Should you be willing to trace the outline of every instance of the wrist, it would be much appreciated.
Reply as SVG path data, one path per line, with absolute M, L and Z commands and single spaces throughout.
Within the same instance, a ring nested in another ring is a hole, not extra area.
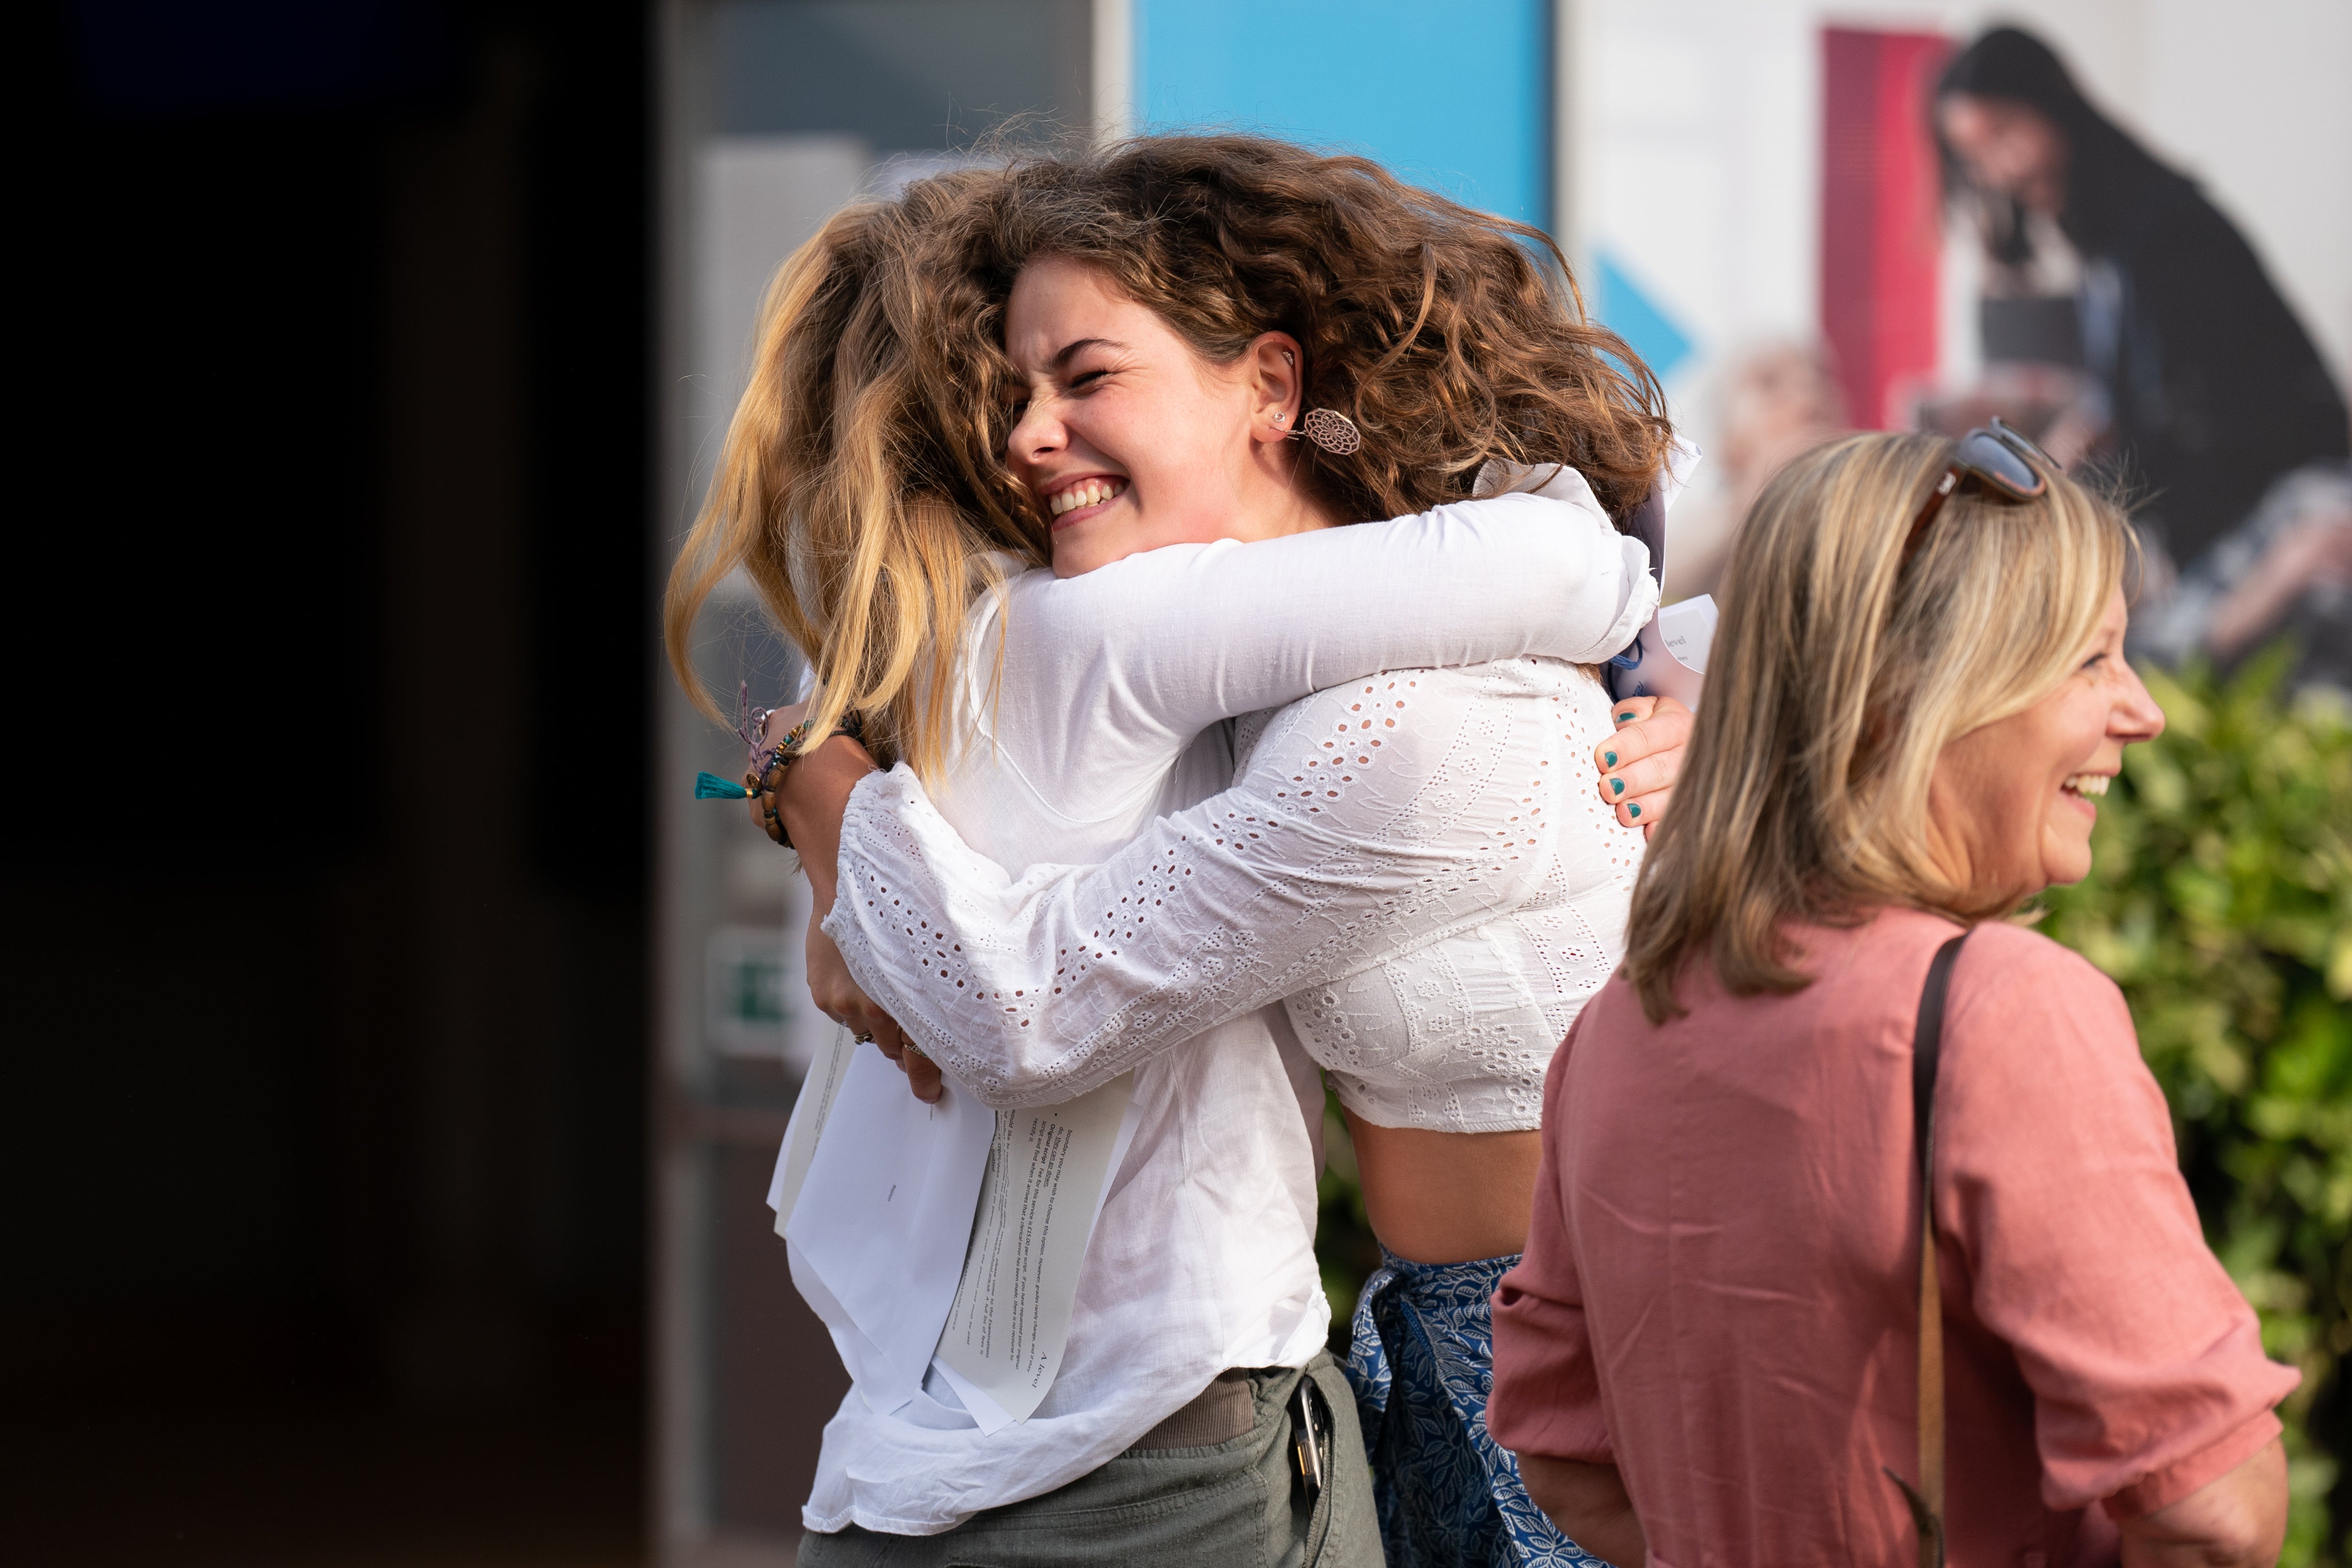
M 841 826 L 850 797 L 858 782 L 877 771 L 870 756 L 857 741 L 838 734 L 795 759 L 782 781 L 777 805 L 789 838 L 797 848 L 810 879 L 815 917 L 821 920 L 831 907 L 837 880 L 837 859 Z
M 857 782 L 878 770 L 862 744 L 847 736 L 835 735 L 797 758 L 782 777 L 778 793 L 778 806 L 798 844 L 803 828 L 826 837 L 837 837 L 840 821 Z

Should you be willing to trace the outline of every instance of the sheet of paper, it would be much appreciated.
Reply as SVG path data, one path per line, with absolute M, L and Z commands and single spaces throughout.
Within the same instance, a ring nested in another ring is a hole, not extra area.
M 951 1079 L 940 1103 L 928 1107 L 909 1094 L 904 1075 L 877 1049 L 854 1048 L 783 1226 L 796 1275 L 812 1270 L 842 1313 L 873 1347 L 866 1371 L 851 1368 L 868 1404 L 884 1414 L 904 1405 L 919 1390 L 953 1301 L 997 1118 Z
M 1663 607 L 1657 616 L 1657 630 L 1667 655 L 1696 674 L 1704 675 L 1718 619 L 1717 606 L 1710 595 L 1703 595 Z
M 1133 1077 L 1132 1072 L 1072 1101 L 998 1115 L 962 1268 L 936 1357 L 950 1384 L 985 1430 L 1029 1417 L 1050 1388 L 1063 1358 L 1080 1268 L 1093 1227 L 1134 1131 Z
M 817 1049 L 796 1098 L 772 1177 L 766 1203 L 776 1215 L 775 1230 L 782 1236 L 834 1103 L 857 1048 L 847 1028 L 835 1025 Z
M 866 1389 L 888 1385 L 892 1381 L 880 1351 L 861 1331 L 797 1249 L 787 1243 L 788 1266 L 796 1289 L 824 1326 L 862 1398 Z
M 857 1047 L 847 1029 L 837 1026 L 822 1039 L 795 1102 L 772 1178 L 767 1202 L 776 1215 L 774 1229 L 781 1238 L 845 1077 Z M 885 1375 L 880 1353 L 787 1240 L 787 1261 L 796 1288 L 828 1331 L 853 1381 L 861 1387 Z
M 1670 697 L 1696 710 L 1704 688 L 1704 670 L 1717 622 L 1717 607 L 1708 595 L 1664 607 L 1642 631 L 1634 646 L 1616 662 L 1611 668 L 1612 695 L 1620 699 L 1641 696 Z

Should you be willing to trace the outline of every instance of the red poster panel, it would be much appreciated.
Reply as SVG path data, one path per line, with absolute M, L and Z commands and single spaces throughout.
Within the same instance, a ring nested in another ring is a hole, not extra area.
M 1858 426 L 1887 428 L 1906 420 L 1892 400 L 1905 384 L 1932 374 L 1937 364 L 1940 225 L 1937 158 L 1928 129 L 1929 94 L 1951 44 L 1939 35 L 1823 28 L 1823 73 L 1821 322 L 1836 358 L 1850 416 Z

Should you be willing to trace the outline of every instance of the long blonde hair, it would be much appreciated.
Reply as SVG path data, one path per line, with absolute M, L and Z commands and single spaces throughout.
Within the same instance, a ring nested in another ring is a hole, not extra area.
M 988 449 L 994 434 L 993 390 L 972 375 L 995 316 L 958 248 L 990 231 L 989 208 L 1001 191 L 1002 173 L 978 169 L 919 181 L 896 201 L 856 204 L 836 215 L 778 271 L 762 306 L 749 383 L 732 420 L 707 500 L 672 569 L 664 607 L 666 646 L 676 678 L 707 715 L 725 720 L 692 665 L 692 633 L 700 608 L 721 579 L 739 567 L 816 673 L 811 731 L 822 737 L 851 711 L 863 718 L 869 748 L 932 777 L 945 756 L 947 716 L 971 599 L 996 579 L 995 552 L 1037 565 L 1046 558 L 1042 528 Z
M 1652 843 L 1631 904 L 1626 969 L 1653 1023 L 1668 1017 L 1685 966 L 1705 953 L 1723 987 L 1738 995 L 1802 988 L 1782 931 L 1787 921 L 1845 922 L 1881 906 L 1916 906 L 1970 921 L 2004 912 L 2007 900 L 1948 883 L 1933 863 L 1927 833 L 1929 784 L 1942 748 L 1963 734 L 2032 706 L 2074 668 L 2132 556 L 2130 531 L 2116 507 L 2054 471 L 2043 498 L 2014 504 L 1964 489 L 1947 501 L 1907 561 L 1903 551 L 1910 525 L 1952 455 L 1948 438 L 1871 433 L 1832 442 L 1794 460 L 1763 490 L 1739 533 L 1722 592 L 1726 608 L 1710 656 L 1707 689 L 1673 803 Z

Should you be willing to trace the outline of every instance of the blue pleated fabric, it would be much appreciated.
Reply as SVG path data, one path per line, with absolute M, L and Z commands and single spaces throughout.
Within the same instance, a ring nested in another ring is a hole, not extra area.
M 1383 1267 L 1368 1281 L 1356 1307 L 1347 1373 L 1356 1394 L 1373 1474 L 1381 1530 L 1388 1568 L 1580 1568 L 1602 1563 L 1566 1538 L 1528 1498 L 1514 1455 L 1496 1447 L 1486 1431 L 1486 1412 L 1492 1384 L 1491 1300 L 1502 1276 L 1520 1260 L 1515 1256 L 1449 1265 L 1422 1265 L 1383 1251 Z

